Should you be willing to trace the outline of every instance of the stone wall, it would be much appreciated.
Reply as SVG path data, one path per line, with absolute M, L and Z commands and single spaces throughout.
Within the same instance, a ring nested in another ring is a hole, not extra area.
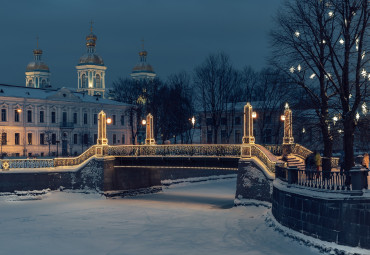
M 240 159 L 239 161 L 237 181 L 236 198 L 241 199 L 252 199 L 271 202 L 272 197 L 272 182 L 274 178 L 272 174 L 268 174 L 258 162 L 254 159 Z
M 42 170 L 32 172 L 32 170 L 23 171 L 0 171 L 0 192 L 13 192 L 17 190 L 19 191 L 38 190 L 48 189 L 55 190 L 62 187 L 68 189 L 87 189 L 104 190 L 104 174 L 103 170 L 104 160 L 100 159 L 92 159 L 76 171 L 57 170 L 52 172 L 50 171 L 40 171 Z
M 369 194 L 365 192 L 364 196 L 350 196 L 352 195 L 324 192 L 307 191 L 292 187 L 289 188 L 285 183 L 280 180 L 275 180 L 273 188 L 272 212 L 277 221 L 283 225 L 307 235 L 327 241 L 349 246 L 358 246 L 370 250 L 370 198 Z
M 55 190 L 61 187 L 68 189 L 90 189 L 102 191 L 143 189 L 161 185 L 161 180 L 172 179 L 170 180 L 186 178 L 225 174 L 236 173 L 235 166 L 237 163 L 237 158 L 196 158 L 174 157 L 167 158 L 157 157 L 111 157 L 97 158 L 93 157 L 77 168 L 68 170 L 64 168 L 44 169 L 27 169 L 23 171 L 20 169 L 11 169 L 8 171 L 0 171 L 0 192 L 8 192 L 49 189 Z M 223 169 L 216 169 L 218 167 Z

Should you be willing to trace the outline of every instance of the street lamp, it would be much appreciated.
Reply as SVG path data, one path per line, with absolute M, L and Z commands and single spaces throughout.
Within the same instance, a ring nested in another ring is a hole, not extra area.
M 191 118 L 191 122 L 194 129 L 195 123 L 195 118 L 194 116 Z
M 255 119 L 257 118 L 257 113 L 256 112 L 252 112 L 252 118 Z
M 112 122 L 112 118 L 108 117 L 106 120 L 106 122 L 109 126 Z
M 146 124 L 146 120 L 144 118 L 141 123 L 144 127 Z

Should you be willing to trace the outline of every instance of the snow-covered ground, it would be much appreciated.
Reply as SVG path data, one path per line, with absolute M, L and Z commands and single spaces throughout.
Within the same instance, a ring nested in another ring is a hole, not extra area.
M 41 193 L 35 196 L 0 194 L 0 254 L 61 254 L 65 255 L 82 254 L 96 255 L 109 254 L 172 254 L 210 254 L 214 255 L 237 254 L 292 254 L 297 255 L 320 254 L 319 250 L 293 238 L 277 230 L 268 207 L 256 205 L 233 207 L 236 182 L 236 177 L 232 178 L 190 183 L 181 183 L 168 186 L 163 192 L 132 197 L 109 199 L 95 193 L 80 193 L 68 191 L 57 191 Z

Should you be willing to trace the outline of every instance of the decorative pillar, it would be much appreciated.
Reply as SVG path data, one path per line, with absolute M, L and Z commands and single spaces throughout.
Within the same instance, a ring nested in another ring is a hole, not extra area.
M 290 109 L 288 104 L 286 102 L 285 109 L 283 117 L 284 115 L 284 130 L 283 145 L 289 144 L 293 144 L 294 142 L 294 140 L 292 130 L 292 112 Z
M 147 115 L 146 126 L 146 135 L 145 144 L 148 145 L 155 145 L 155 142 L 153 128 L 153 117 L 150 113 Z
M 241 156 L 244 157 L 251 157 L 252 155 L 252 145 L 254 145 L 255 141 L 255 139 L 253 135 L 253 109 L 250 103 L 248 102 L 244 107 L 244 121 L 243 132 L 244 132 L 242 140 Z
M 108 140 L 106 136 L 106 115 L 104 111 L 101 111 L 98 116 L 98 136 L 96 150 L 96 154 L 100 156 L 104 155 L 103 154 L 103 146 L 109 145 L 108 144 Z
M 253 113 L 253 109 L 249 102 L 244 106 L 244 132 L 242 140 L 243 145 L 244 144 L 253 144 L 255 143 L 255 139 L 253 135 L 253 119 L 252 115 Z

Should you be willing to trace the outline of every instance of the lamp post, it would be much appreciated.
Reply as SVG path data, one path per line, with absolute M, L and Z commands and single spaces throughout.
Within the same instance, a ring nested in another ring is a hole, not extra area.
M 193 143 L 193 139 L 195 130 L 195 120 L 196 122 L 194 115 L 190 120 L 192 124 L 192 130 L 191 141 L 191 145 Z
M 281 119 L 284 123 L 284 130 L 283 145 L 288 144 L 293 144 L 294 142 L 293 134 L 292 129 L 292 112 L 289 107 L 288 103 L 286 103 L 285 106 L 284 115 L 281 116 Z
M 143 129 L 145 130 L 145 125 L 146 127 L 147 121 L 144 119 L 142 119 L 141 124 L 141 129 L 140 133 L 143 135 L 140 136 L 141 138 L 139 142 L 139 144 L 144 144 L 143 139 L 144 132 Z M 145 139 L 144 140 L 145 142 Z

